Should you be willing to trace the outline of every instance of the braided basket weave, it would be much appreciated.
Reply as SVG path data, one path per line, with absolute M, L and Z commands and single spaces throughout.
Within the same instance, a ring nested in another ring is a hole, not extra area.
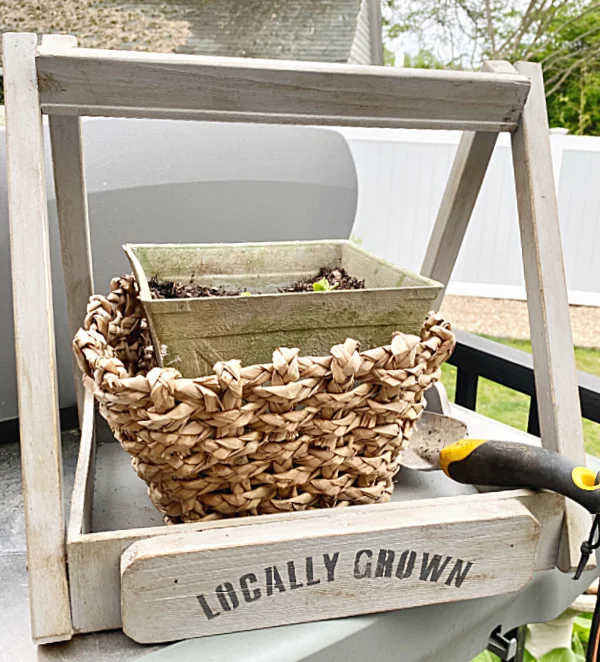
M 419 337 L 395 333 L 391 345 L 361 352 L 357 342 L 350 339 L 332 348 L 328 357 L 301 357 L 297 349 L 277 348 L 271 364 L 242 367 L 237 359 L 215 364 L 214 375 L 186 380 L 174 368 L 156 368 L 148 327 L 132 275 L 114 279 L 108 297 L 95 295 L 90 299 L 84 324 L 74 339 L 74 351 L 84 375 L 84 385 L 95 394 L 101 412 L 124 449 L 132 456 L 132 466 L 149 487 L 149 497 L 168 523 L 383 502 L 390 498 L 402 451 L 425 405 L 423 392 L 440 378 L 440 367 L 453 351 L 455 341 L 449 324 L 435 314 L 429 314 Z

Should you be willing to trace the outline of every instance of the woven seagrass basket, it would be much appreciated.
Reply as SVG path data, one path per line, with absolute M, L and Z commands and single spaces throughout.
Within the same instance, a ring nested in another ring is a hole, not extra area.
M 90 299 L 84 324 L 74 339 L 74 351 L 84 375 L 84 385 L 95 394 L 101 412 L 124 449 L 132 456 L 132 466 L 149 487 L 149 497 L 168 523 L 189 522 L 227 517 L 376 503 L 389 500 L 403 450 L 425 406 L 424 391 L 440 378 L 440 367 L 453 351 L 455 341 L 449 324 L 430 312 L 419 337 L 395 333 L 390 345 L 360 352 L 358 343 L 350 338 L 331 348 L 329 356 L 301 357 L 298 349 L 279 348 L 274 351 L 272 363 L 242 367 L 238 359 L 215 364 L 213 375 L 185 380 L 175 368 L 156 368 L 148 327 L 133 276 L 113 279 L 108 297 L 96 295 Z

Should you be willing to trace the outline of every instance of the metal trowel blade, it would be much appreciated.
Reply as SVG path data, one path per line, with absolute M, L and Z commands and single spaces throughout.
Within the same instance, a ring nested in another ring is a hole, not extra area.
M 408 448 L 402 453 L 401 466 L 418 471 L 431 471 L 440 469 L 439 458 L 441 450 L 467 436 L 467 426 L 460 420 L 450 417 L 425 411 L 418 422 L 409 442 Z

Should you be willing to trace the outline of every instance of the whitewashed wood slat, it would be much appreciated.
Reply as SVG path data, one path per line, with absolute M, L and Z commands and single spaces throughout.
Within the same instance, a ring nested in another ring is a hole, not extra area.
M 211 120 L 423 128 L 465 128 L 494 131 L 515 129 L 529 86 L 526 77 L 451 71 L 421 70 L 343 64 L 303 63 L 284 61 L 77 49 L 66 52 L 43 50 L 36 61 L 43 111 L 50 113 L 114 116 L 188 118 Z
M 73 490 L 71 496 L 71 504 L 69 516 L 69 523 L 67 529 L 67 540 L 74 538 L 82 534 L 91 533 L 91 525 L 93 502 L 93 493 L 95 469 L 95 401 L 94 396 L 90 391 L 85 391 L 82 412 L 82 418 L 81 431 L 78 460 L 76 468 Z
M 581 464 L 585 464 L 582 423 L 560 234 L 557 202 L 554 182 L 547 115 L 541 65 L 523 62 L 516 65 L 517 70 L 531 78 L 532 89 L 524 109 L 519 128 L 512 137 L 513 159 L 523 259 L 526 285 L 541 436 L 545 448 L 561 453 Z M 587 537 L 591 521 L 589 514 L 572 500 L 566 500 L 564 544 L 558 565 L 565 571 L 569 571 L 578 565 L 581 542 Z
M 90 632 L 121 627 L 121 597 L 120 562 L 121 554 L 135 542 L 151 538 L 243 527 L 251 527 L 258 523 L 276 523 L 318 521 L 326 528 L 331 520 L 347 526 L 358 515 L 367 520 L 374 511 L 386 517 L 388 522 L 403 522 L 407 513 L 414 513 L 425 507 L 460 507 L 467 514 L 472 505 L 492 503 L 503 505 L 515 501 L 525 506 L 539 522 L 541 529 L 537 554 L 535 554 L 535 570 L 547 570 L 555 567 L 564 512 L 564 497 L 551 493 L 536 493 L 525 490 L 517 490 L 493 493 L 440 498 L 407 502 L 395 502 L 373 506 L 361 506 L 344 509 L 277 514 L 251 518 L 212 521 L 195 524 L 101 532 L 70 537 L 67 544 L 74 630 L 80 632 Z
M 476 202 L 498 137 L 498 132 L 465 132 L 461 138 L 423 261 L 420 273 L 444 284 L 444 289 L 437 299 L 435 306 L 439 309 L 457 259 Z M 500 61 L 490 61 L 483 64 L 483 70 L 501 78 L 513 74 L 515 70 L 509 63 Z
M 533 575 L 540 530 L 539 523 L 524 506 L 514 501 L 506 503 L 475 503 L 468 509 L 438 503 L 404 511 L 402 517 L 392 518 L 374 507 L 368 518 L 350 508 L 344 522 L 334 516 L 325 522 L 307 520 L 158 538 L 137 542 L 123 554 L 121 565 L 123 631 L 140 643 L 150 643 L 391 610 L 514 592 L 528 583 Z
M 58 220 L 65 287 L 69 334 L 72 339 L 83 322 L 88 301 L 93 292 L 92 261 L 88 219 L 87 200 L 81 138 L 81 121 L 80 117 L 60 116 L 50 116 L 49 123 Z M 80 422 L 84 396 L 80 370 L 73 356 L 73 372 Z
M 19 413 L 32 636 L 39 643 L 70 639 L 72 632 L 66 568 L 64 518 L 63 514 L 61 441 L 60 437 L 48 225 L 46 201 L 43 136 L 35 66 L 37 40 L 35 35 L 6 33 L 3 37 L 4 84 L 6 105 L 8 192 Z
M 86 187 L 84 168 L 80 117 L 71 116 L 50 116 L 49 123 L 58 220 L 60 234 L 62 258 L 70 336 L 73 337 L 82 324 L 89 298 L 93 293 L 93 276 Z M 77 46 L 76 38 L 68 36 L 46 35 L 41 45 L 52 45 L 53 49 L 68 50 Z M 84 395 L 80 369 L 73 357 L 73 371 L 79 415 L 81 423 Z

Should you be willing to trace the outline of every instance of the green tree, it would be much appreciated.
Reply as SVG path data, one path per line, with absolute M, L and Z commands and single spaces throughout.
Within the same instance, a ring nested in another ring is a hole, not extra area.
M 478 69 L 484 59 L 527 60 L 540 62 L 543 67 L 551 126 L 564 126 L 573 134 L 600 135 L 600 2 L 592 0 L 384 0 L 384 32 L 389 42 L 407 43 L 407 49 L 417 53 L 404 59 L 411 66 Z
M 552 41 L 532 55 L 531 59 L 543 65 L 549 118 L 551 126 L 563 126 L 576 135 L 600 135 L 600 16 L 596 10 L 579 16 L 565 12 L 560 18 L 563 26 Z

